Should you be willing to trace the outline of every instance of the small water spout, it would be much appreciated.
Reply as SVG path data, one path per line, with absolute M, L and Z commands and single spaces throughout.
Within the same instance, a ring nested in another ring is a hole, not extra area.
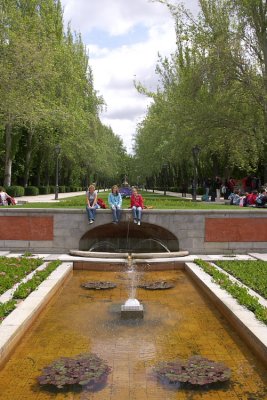
M 137 274 L 136 272 L 134 263 L 131 254 L 129 254 L 127 259 L 128 261 L 128 267 L 127 272 L 130 279 L 130 286 L 129 297 L 127 301 L 121 307 L 121 318 L 124 319 L 142 319 L 143 317 L 144 310 L 143 309 L 143 305 L 141 305 L 139 301 L 135 298 L 136 293 L 137 281 Z

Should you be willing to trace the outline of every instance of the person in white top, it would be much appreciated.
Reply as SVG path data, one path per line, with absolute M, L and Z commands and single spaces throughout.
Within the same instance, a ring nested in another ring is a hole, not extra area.
M 10 196 L 5 192 L 3 187 L 1 185 L 0 187 L 0 205 L 2 206 L 6 206 L 10 204 L 11 204 L 11 200 L 11 196 Z M 9 199 L 10 201 L 8 201 Z

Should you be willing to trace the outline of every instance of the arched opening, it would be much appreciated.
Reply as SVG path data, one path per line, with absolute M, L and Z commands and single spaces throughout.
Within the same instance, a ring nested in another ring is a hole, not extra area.
M 122 222 L 116 225 L 111 223 L 95 227 L 84 234 L 80 240 L 79 245 L 79 250 L 90 251 L 128 252 L 150 252 L 179 251 L 179 242 L 176 236 L 166 229 L 156 225 L 147 223 L 143 223 L 139 226 L 126 222 Z

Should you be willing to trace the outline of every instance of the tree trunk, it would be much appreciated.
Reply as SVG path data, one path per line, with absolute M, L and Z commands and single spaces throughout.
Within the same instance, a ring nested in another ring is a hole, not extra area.
M 31 128 L 28 132 L 27 139 L 27 145 L 25 158 L 24 175 L 24 187 L 27 187 L 28 185 L 29 175 L 31 158 L 32 150 L 32 144 L 33 132 Z
M 10 123 L 7 123 L 5 127 L 6 148 L 5 157 L 5 166 L 4 185 L 5 187 L 9 187 L 11 184 L 12 163 L 12 154 L 11 150 L 12 146 L 12 127 Z

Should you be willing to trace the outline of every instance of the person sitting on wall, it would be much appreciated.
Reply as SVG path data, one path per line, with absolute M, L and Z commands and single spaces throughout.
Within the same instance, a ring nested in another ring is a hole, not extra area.
M 139 194 L 138 193 L 137 188 L 133 188 L 133 192 L 131 196 L 130 203 L 130 207 L 132 208 L 133 216 L 134 223 L 136 223 L 141 226 L 141 222 L 142 210 L 144 207 L 143 199 L 141 195 Z
M 88 223 L 91 224 L 95 221 L 96 211 L 97 208 L 99 208 L 99 206 L 97 203 L 97 190 L 96 192 L 95 187 L 92 183 L 88 188 L 88 190 L 86 193 L 86 197 L 87 203 L 86 207 L 88 218 Z
M 112 186 L 112 190 L 108 197 L 108 202 L 112 212 L 113 218 L 113 223 L 119 223 L 120 221 L 121 216 L 122 198 L 121 194 L 119 193 L 119 189 L 117 185 L 113 185 L 115 186 Z

